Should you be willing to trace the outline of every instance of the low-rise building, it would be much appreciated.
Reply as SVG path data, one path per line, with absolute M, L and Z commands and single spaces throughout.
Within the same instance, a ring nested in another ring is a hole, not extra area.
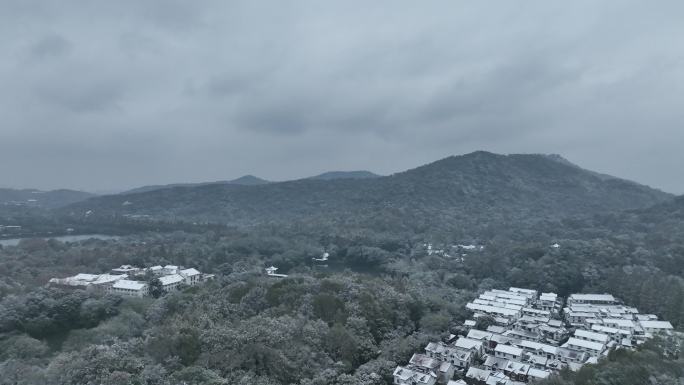
M 668 332 L 673 330 L 673 327 L 671 323 L 667 321 L 649 320 L 639 322 L 644 331 L 652 334 L 664 332 Z
M 79 273 L 72 277 L 60 278 L 53 278 L 49 280 L 48 284 L 52 286 L 70 289 L 81 289 L 91 291 L 103 292 L 103 293 L 108 291 L 112 284 L 119 280 L 127 278 L 125 274 L 120 275 L 110 274 L 93 274 Z
M 624 305 L 610 294 L 572 294 L 565 309 L 565 323 L 559 315 L 563 300 L 553 293 L 542 293 L 537 299 L 535 290 L 512 288 L 507 291 L 495 289 L 488 290 L 465 306 L 473 312 L 473 319 L 488 316 L 495 320 L 495 325 L 489 325 L 486 331 L 476 329 L 472 322 L 467 329 L 467 337 L 450 335 L 447 342 L 431 343 L 424 349 L 428 358 L 451 364 L 456 369 L 465 372 L 466 383 L 470 385 L 516 385 L 547 378 L 563 369 L 578 370 L 584 365 L 599 362 L 612 348 L 631 348 L 657 333 L 671 331 L 673 326 L 668 322 L 658 320 L 653 314 L 639 314 L 638 309 Z M 432 360 L 430 365 L 420 365 L 414 357 L 409 369 L 437 372 L 437 363 Z M 573 326 L 574 335 L 568 338 L 568 324 Z M 482 356 L 481 365 L 474 359 Z M 558 345 L 567 339 L 563 346 Z
M 483 343 L 481 340 L 464 337 L 459 337 L 454 344 L 454 348 L 471 351 L 475 354 L 476 358 L 483 354 Z
M 180 270 L 179 275 L 183 277 L 186 285 L 192 286 L 196 285 L 201 282 L 201 273 L 197 270 L 193 268 L 190 268 L 186 269 Z
M 574 332 L 574 337 L 578 339 L 594 342 L 604 345 L 608 343 L 611 338 L 606 334 L 579 329 Z
M 437 382 L 437 376 L 433 373 L 424 373 L 414 368 L 398 366 L 393 373 L 394 385 L 435 385 Z
M 585 352 L 593 356 L 598 356 L 602 353 L 605 348 L 605 345 L 600 343 L 580 339 L 572 337 L 561 347 L 565 347 L 573 350 Z
M 445 384 L 454 376 L 454 366 L 449 362 L 444 362 L 422 354 L 414 354 L 409 362 L 409 367 L 424 373 L 428 373 L 436 375 L 438 382 Z
M 511 360 L 517 360 L 521 359 L 524 350 L 513 346 L 500 344 L 494 349 L 494 356 Z
M 571 294 L 567 301 L 568 305 L 579 304 L 607 305 L 614 304 L 618 304 L 617 299 L 610 294 Z
M 177 274 L 172 274 L 170 275 L 166 275 L 159 278 L 162 288 L 165 292 L 169 292 L 178 289 L 181 284 L 184 284 L 185 280 L 181 275 Z
M 144 297 L 149 295 L 149 287 L 146 283 L 142 282 L 123 279 L 118 281 L 113 284 L 110 290 L 112 293 L 121 295 L 125 296 L 136 297 Z

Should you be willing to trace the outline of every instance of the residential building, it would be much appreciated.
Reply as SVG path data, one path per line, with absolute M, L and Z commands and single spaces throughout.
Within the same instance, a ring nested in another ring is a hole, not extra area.
M 418 370 L 407 367 L 398 366 L 393 373 L 394 383 L 396 385 L 435 385 L 437 382 L 437 376 L 433 373 L 424 373 Z
M 641 326 L 645 332 L 653 334 L 663 332 L 668 332 L 673 330 L 673 327 L 671 323 L 667 321 L 649 320 L 645 321 L 641 321 L 639 322 Z
M 523 351 L 522 349 L 512 346 L 508 345 L 498 344 L 494 350 L 494 356 L 511 360 L 517 360 L 521 359 Z
M 604 345 L 608 343 L 611 338 L 606 334 L 579 329 L 574 332 L 574 337 L 578 339 L 594 342 Z
M 619 304 L 616 298 L 609 294 L 572 294 L 568 299 L 568 305 L 579 304 L 607 305 L 614 304 Z
M 600 343 L 579 339 L 572 336 L 562 347 L 578 351 L 582 351 L 587 353 L 590 355 L 597 356 L 601 354 L 605 348 L 605 345 Z

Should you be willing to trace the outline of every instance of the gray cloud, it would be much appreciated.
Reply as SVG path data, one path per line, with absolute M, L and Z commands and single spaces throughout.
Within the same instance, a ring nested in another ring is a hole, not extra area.
M 1 184 L 14 187 L 120 189 L 144 184 L 225 179 L 249 173 L 276 180 L 300 177 L 333 169 L 369 169 L 381 173 L 395 172 L 446 156 L 482 149 L 505 153 L 528 152 L 561 153 L 582 166 L 635 180 L 678 193 L 684 193 L 679 167 L 684 164 L 681 96 L 684 90 L 684 25 L 680 24 L 684 3 L 673 0 L 660 2 L 658 7 L 637 1 L 608 2 L 582 1 L 559 3 L 540 0 L 522 3 L 445 1 L 422 3 L 403 1 L 362 2 L 274 1 L 200 2 L 149 0 L 43 2 L 35 0 L 0 1 L 0 44 L 6 60 L 0 61 L 0 175 L 7 176 Z
M 33 57 L 32 59 L 44 59 L 51 56 L 58 56 L 66 54 L 70 49 L 71 45 L 66 39 L 58 35 L 47 35 L 34 43 L 30 48 L 30 52 Z

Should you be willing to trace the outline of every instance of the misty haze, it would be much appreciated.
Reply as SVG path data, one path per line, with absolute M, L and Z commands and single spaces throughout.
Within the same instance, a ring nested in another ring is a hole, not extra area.
M 684 385 L 684 205 L 684 107 L 684 3 L 676 1 L 428 1 L 202 1 L 160 0 L 82 1 L 0 0 L 0 325 L 0 385 L 573 385 Z

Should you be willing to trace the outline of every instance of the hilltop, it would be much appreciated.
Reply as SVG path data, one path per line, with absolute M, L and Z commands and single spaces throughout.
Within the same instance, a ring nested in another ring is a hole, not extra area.
M 368 179 L 382 177 L 379 175 L 369 171 L 361 170 L 359 171 L 331 171 L 315 176 L 309 178 L 312 179 L 323 180 L 346 179 Z
M 252 175 L 246 175 L 232 180 L 208 182 L 192 183 L 179 183 L 163 185 L 152 185 L 144 186 L 125 191 L 118 195 L 122 195 L 140 193 L 175 187 L 192 187 L 212 185 L 243 185 L 247 186 L 267 184 L 271 182 Z

